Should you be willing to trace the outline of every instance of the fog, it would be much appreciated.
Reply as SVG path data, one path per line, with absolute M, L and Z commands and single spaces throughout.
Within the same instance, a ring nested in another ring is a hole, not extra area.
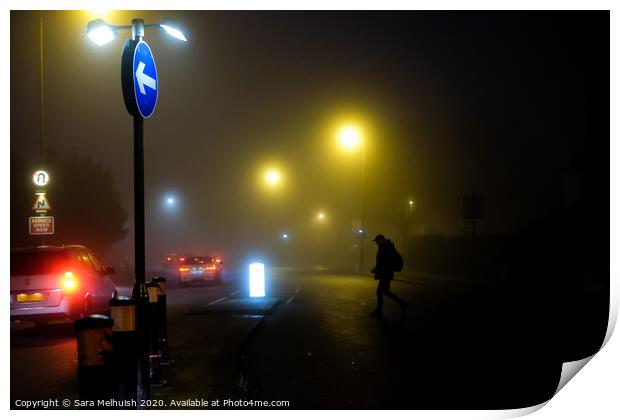
M 478 234 L 489 237 L 525 230 L 537 231 L 540 222 L 553 219 L 576 203 L 590 203 L 571 223 L 571 228 L 608 232 L 609 118 L 609 61 L 608 28 L 596 26 L 598 14 L 548 13 L 297 12 L 123 11 L 102 16 L 109 23 L 123 25 L 138 16 L 153 24 L 168 16 L 184 22 L 190 35 L 186 44 L 147 28 L 145 39 L 154 51 L 159 79 L 159 99 L 153 117 L 145 121 L 146 264 L 156 267 L 166 253 L 217 254 L 234 264 L 259 256 L 275 266 L 326 266 L 353 269 L 358 262 L 360 240 L 356 233 L 364 212 L 366 266 L 372 265 L 375 248 L 371 240 L 378 232 L 390 237 L 415 266 L 427 258 L 414 251 L 433 238 L 461 238 L 471 236 L 471 221 L 463 219 L 463 196 L 475 193 L 484 198 L 484 217 L 477 221 Z M 85 37 L 86 23 L 97 16 L 81 11 L 61 12 L 13 11 L 11 15 L 11 246 L 40 243 L 27 234 L 33 168 L 55 166 L 61 177 L 51 172 L 50 200 L 57 203 L 57 235 L 45 241 L 84 243 L 97 248 L 106 225 L 109 207 L 122 219 L 122 237 L 99 249 L 111 266 L 133 258 L 132 121 L 124 106 L 120 81 L 120 54 L 125 32 L 110 44 L 98 48 Z M 337 143 L 338 129 L 347 124 L 358 126 L 364 146 L 364 179 L 361 150 L 342 150 Z M 72 159 L 89 158 L 104 181 L 93 182 L 88 173 L 67 174 Z M 271 186 L 264 182 L 265 170 L 278 168 L 282 182 Z M 43 92 L 40 88 L 40 19 L 43 23 Z M 103 200 L 118 200 L 119 208 L 97 203 L 99 189 Z M 91 203 L 82 210 L 69 210 L 69 201 Z M 92 211 L 92 218 L 79 217 Z

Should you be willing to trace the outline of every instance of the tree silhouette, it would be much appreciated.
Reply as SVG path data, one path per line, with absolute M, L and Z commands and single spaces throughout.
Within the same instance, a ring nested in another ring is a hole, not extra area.
M 52 209 L 49 214 L 55 217 L 55 234 L 44 237 L 45 244 L 79 244 L 87 246 L 99 254 L 105 254 L 112 244 L 122 239 L 128 233 L 124 226 L 128 215 L 122 206 L 119 194 L 114 187 L 113 175 L 99 163 L 95 161 L 89 156 L 84 156 L 75 151 L 63 154 L 53 150 L 47 154 L 43 167 L 50 173 L 50 185 L 46 188 Z M 43 242 L 40 236 L 30 236 L 28 230 L 28 217 L 33 216 L 32 206 L 34 202 L 36 188 L 32 181 L 32 175 L 36 167 L 19 155 L 11 155 L 11 189 L 10 193 L 11 247 L 39 245 Z

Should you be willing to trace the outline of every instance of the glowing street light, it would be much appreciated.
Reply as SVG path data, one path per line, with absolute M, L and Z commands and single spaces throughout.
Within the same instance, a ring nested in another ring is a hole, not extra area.
M 112 41 L 118 37 L 117 31 L 124 29 L 131 29 L 135 32 L 143 34 L 144 28 L 159 28 L 164 32 L 173 37 L 182 41 L 187 42 L 187 34 L 179 23 L 166 17 L 160 24 L 144 24 L 141 19 L 139 23 L 141 29 L 136 32 L 136 25 L 112 25 L 108 24 L 99 18 L 91 21 L 87 25 L 87 35 L 93 42 L 99 46 L 102 46 Z
M 323 221 L 325 220 L 326 216 L 324 212 L 321 212 L 317 213 L 317 219 L 322 222 Z
M 115 27 L 107 24 L 101 19 L 97 19 L 88 23 L 87 28 L 87 35 L 93 42 L 99 46 L 102 46 L 112 41 L 118 37 Z
M 265 174 L 264 179 L 267 184 L 271 186 L 279 185 L 282 179 L 281 175 L 279 171 L 275 169 L 269 169 Z
M 181 25 L 177 22 L 169 18 L 165 18 L 160 25 L 161 29 L 168 34 L 173 37 L 180 40 L 185 42 L 187 41 L 186 34 L 183 30 Z
M 348 150 L 355 149 L 361 146 L 362 143 L 360 130 L 356 127 L 352 125 L 348 125 L 340 129 L 338 133 L 338 139 L 340 144 L 343 148 Z

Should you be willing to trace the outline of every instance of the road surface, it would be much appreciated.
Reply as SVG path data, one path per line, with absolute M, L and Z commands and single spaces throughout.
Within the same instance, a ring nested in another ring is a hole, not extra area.
M 409 302 L 409 311 L 403 320 L 397 306 L 386 298 L 384 321 L 368 316 L 374 308 L 376 282 L 369 276 L 312 271 L 277 270 L 268 274 L 267 294 L 281 299 L 274 313 L 263 317 L 219 310 L 226 302 L 248 293 L 240 275 L 231 276 L 222 286 L 168 290 L 169 338 L 171 352 L 176 364 L 163 370 L 170 388 L 154 390 L 153 395 L 162 399 L 202 398 L 239 398 L 247 400 L 287 401 L 291 409 L 484 408 L 514 408 L 538 404 L 552 396 L 562 367 L 548 348 L 545 329 L 536 324 L 511 315 L 515 308 L 513 300 L 490 299 L 477 293 L 476 287 L 464 280 L 423 277 L 393 282 L 392 290 Z M 72 323 L 61 323 L 42 328 L 23 323 L 11 323 L 11 401 L 57 398 L 77 398 L 76 345 Z

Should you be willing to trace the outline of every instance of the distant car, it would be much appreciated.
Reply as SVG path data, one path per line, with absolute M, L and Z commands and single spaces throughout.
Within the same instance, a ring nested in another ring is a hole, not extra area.
M 179 286 L 183 287 L 195 282 L 211 282 L 215 284 L 220 284 L 222 281 L 222 274 L 221 276 L 222 267 L 220 263 L 218 263 L 214 257 L 185 257 L 184 262 L 179 267 Z
M 87 247 L 76 245 L 65 246 L 43 246 L 11 250 L 10 275 L 10 311 L 11 319 L 30 319 L 36 322 L 44 322 L 50 319 L 59 318 L 76 319 L 94 313 L 106 313 L 110 311 L 109 300 L 117 295 L 117 290 L 109 275 L 114 274 L 114 268 L 105 268 Z

